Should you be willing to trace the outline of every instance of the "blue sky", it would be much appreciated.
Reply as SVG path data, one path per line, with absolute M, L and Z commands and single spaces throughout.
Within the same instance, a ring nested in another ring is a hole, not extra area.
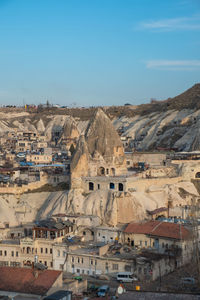
M 4 104 L 45 103 L 47 99 L 52 103 L 71 106 L 122 105 L 128 102 L 133 104 L 148 103 L 151 98 L 162 99 L 175 96 L 200 81 L 200 0 L 54 0 L 0 0 L 0 104 Z

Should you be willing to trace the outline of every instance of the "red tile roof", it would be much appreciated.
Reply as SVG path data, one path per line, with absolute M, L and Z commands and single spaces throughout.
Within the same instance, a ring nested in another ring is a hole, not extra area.
M 36 270 L 24 268 L 2 267 L 0 267 L 0 290 L 14 292 L 24 293 L 28 294 L 45 295 L 47 292 L 52 286 L 62 272 L 61 271 L 47 270 L 41 271 L 37 271 L 38 273 L 36 274 Z M 35 273 L 36 275 L 34 275 L 34 271 Z
M 150 222 L 140 223 L 131 223 L 125 228 L 124 233 L 143 234 L 168 238 L 177 239 L 182 240 L 180 239 L 185 239 L 189 238 L 191 234 L 190 231 L 180 224 L 171 223 L 167 222 L 155 221 L 148 221 Z

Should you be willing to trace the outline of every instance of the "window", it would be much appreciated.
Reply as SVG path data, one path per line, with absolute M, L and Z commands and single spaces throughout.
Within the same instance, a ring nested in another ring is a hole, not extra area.
M 80 263 L 80 259 L 79 256 L 77 261 L 79 262 L 77 263 Z
M 14 254 L 14 251 L 11 251 L 11 255 L 13 258 Z
M 2 256 L 2 250 L 0 250 L 0 256 Z
M 57 251 L 57 255 L 59 258 L 60 254 L 60 250 Z
M 82 259 L 82 264 L 84 261 L 82 257 Z
M 43 248 L 42 249 L 41 247 L 40 252 L 43 253 Z
M 48 252 L 48 248 L 46 248 L 45 251 L 46 255 Z
M 80 273 L 80 269 L 77 269 L 76 272 L 79 273 Z
M 87 232 L 83 231 L 83 235 L 86 235 L 86 233 Z
M 118 184 L 118 189 L 119 191 L 123 191 L 123 184 L 121 183 Z
M 126 272 L 131 272 L 131 266 L 129 265 L 125 265 L 124 269 L 125 269 Z
M 164 248 L 164 243 L 162 243 L 162 248 Z
M 115 189 L 115 184 L 111 182 L 110 185 L 110 189 Z
M 100 189 L 100 184 L 96 185 L 98 186 L 98 189 Z
M 92 259 L 90 263 L 91 263 L 92 266 L 93 264 L 93 260 Z
M 113 264 L 112 267 L 113 270 L 118 270 L 118 264 Z
M 7 261 L 0 261 L 0 266 L 8 266 L 9 264 L 9 262 Z
M 50 267 L 53 268 L 53 262 L 50 262 Z
M 16 257 L 18 257 L 18 251 L 16 251 Z
M 4 252 L 4 256 L 7 256 L 7 251 L 5 250 Z
M 145 241 L 145 246 L 147 246 L 147 241 Z
M 84 270 L 82 270 L 82 274 L 84 274 Z
M 93 182 L 89 182 L 89 190 L 94 190 L 94 186 Z
M 142 241 L 140 241 L 140 246 L 142 246 Z
M 74 257 L 72 257 L 72 262 L 74 262 Z
M 10 262 L 10 266 L 13 267 L 20 267 L 20 263 L 18 262 Z
M 63 252 L 63 257 L 67 256 L 66 255 L 66 252 L 64 250 Z
M 50 254 L 52 254 L 52 248 L 50 248 Z
M 44 261 L 44 265 L 47 266 L 47 261 Z

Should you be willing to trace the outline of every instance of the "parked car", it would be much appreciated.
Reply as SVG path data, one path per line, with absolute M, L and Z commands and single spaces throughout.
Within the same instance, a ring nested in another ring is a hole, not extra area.
M 99 287 L 97 294 L 98 297 L 106 297 L 107 293 L 108 295 L 109 290 L 109 286 L 108 285 L 104 285 L 104 286 Z
M 194 285 L 195 283 L 195 279 L 192 277 L 183 277 L 185 278 L 181 278 L 181 283 L 184 285 Z

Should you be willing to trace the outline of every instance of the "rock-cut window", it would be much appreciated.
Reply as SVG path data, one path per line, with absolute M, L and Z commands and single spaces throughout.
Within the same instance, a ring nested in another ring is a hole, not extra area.
M 94 183 L 93 182 L 89 182 L 89 190 L 94 190 Z

